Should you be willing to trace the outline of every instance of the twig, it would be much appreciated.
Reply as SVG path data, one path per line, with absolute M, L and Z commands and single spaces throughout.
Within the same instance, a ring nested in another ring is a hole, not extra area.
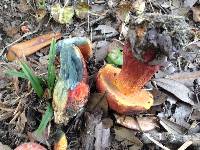
M 149 137 L 151 136 L 145 133 L 142 134 L 144 135 L 151 141 L 161 148 L 165 150 L 170 150 L 170 149 L 164 146 L 160 143 L 151 137 Z
M 193 134 L 189 135 L 176 134 L 172 134 L 167 132 L 162 132 L 164 133 L 144 133 L 154 138 L 155 140 L 160 142 L 161 141 L 165 143 L 178 144 L 184 143 L 189 140 L 193 142 L 192 145 L 197 146 L 199 147 L 200 145 L 200 133 Z M 142 143 L 148 144 L 153 142 L 144 135 L 142 135 L 141 140 L 144 142 Z
M 190 145 L 192 145 L 193 142 L 190 140 L 186 141 L 178 150 L 183 150 L 187 149 Z

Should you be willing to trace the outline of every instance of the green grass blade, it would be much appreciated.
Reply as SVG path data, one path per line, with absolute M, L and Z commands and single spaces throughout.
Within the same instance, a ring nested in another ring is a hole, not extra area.
M 20 77 L 21 78 L 28 79 L 26 75 L 24 73 L 13 69 L 14 70 L 9 70 L 5 72 L 5 76 L 6 75 L 10 77 Z
M 27 77 L 29 81 L 30 81 L 33 88 L 36 93 L 39 97 L 42 97 L 44 92 L 42 87 L 41 84 L 40 79 L 36 76 L 34 74 L 31 68 L 24 62 L 19 61 L 21 62 L 20 63 L 22 70 Z
M 52 40 L 49 53 L 48 68 L 48 78 L 47 82 L 48 84 L 48 88 L 50 92 L 51 94 L 54 87 L 56 76 L 56 71 L 54 63 L 56 55 L 56 41 L 57 40 L 53 39 Z
M 36 130 L 35 132 L 39 135 L 43 134 L 47 126 L 48 122 L 50 122 L 53 115 L 53 109 L 51 105 L 49 103 L 47 109 L 48 110 L 46 110 L 44 115 L 43 116 L 39 126 Z

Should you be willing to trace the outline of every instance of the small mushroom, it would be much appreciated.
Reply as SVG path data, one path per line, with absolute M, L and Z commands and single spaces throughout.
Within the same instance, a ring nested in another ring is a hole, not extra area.
M 107 100 L 109 104 L 110 108 L 120 113 L 124 114 L 140 112 L 147 110 L 152 106 L 153 102 L 153 97 L 150 93 L 143 89 L 142 89 L 147 82 L 151 79 L 154 74 L 154 73 L 158 71 L 159 67 L 158 65 L 152 66 L 148 65 L 148 62 L 154 59 L 155 55 L 155 52 L 151 50 L 148 50 L 143 56 L 144 63 L 136 59 L 132 54 L 131 50 L 131 46 L 129 42 L 127 42 L 124 47 L 123 52 L 123 62 L 122 69 L 114 67 L 115 66 L 110 65 L 106 65 L 98 72 L 97 79 L 97 87 L 99 91 L 103 93 L 107 92 Z
M 39 144 L 31 142 L 27 142 L 29 143 L 24 143 L 20 145 L 16 148 L 14 149 L 17 150 L 48 150 Z

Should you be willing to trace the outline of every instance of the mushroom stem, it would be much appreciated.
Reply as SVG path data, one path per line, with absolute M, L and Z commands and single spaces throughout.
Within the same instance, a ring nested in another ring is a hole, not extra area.
M 119 113 L 123 114 L 141 112 L 146 110 L 150 108 L 153 104 L 153 97 L 150 93 L 143 89 L 142 88 L 151 78 L 154 74 L 159 68 L 159 66 L 152 66 L 148 65 L 148 62 L 152 60 L 155 56 L 155 52 L 151 50 L 145 52 L 143 56 L 143 62 L 140 61 L 136 59 L 133 55 L 131 50 L 131 46 L 129 42 L 127 42 L 123 50 L 124 55 L 123 58 L 124 65 L 123 63 L 122 69 L 114 67 L 115 66 L 110 65 L 106 65 L 102 68 L 99 71 L 97 77 L 97 82 L 96 80 L 98 90 L 102 93 L 106 92 L 107 94 L 107 100 L 110 107 L 111 108 Z
M 158 70 L 159 68 L 159 66 L 149 66 L 147 62 L 151 61 L 153 58 L 155 53 L 153 51 L 149 51 L 144 54 L 145 59 L 144 57 L 145 62 L 141 62 L 141 61 L 136 59 L 133 55 L 131 50 L 131 46 L 129 42 L 126 43 L 123 50 L 123 65 L 121 70 L 119 74 L 115 76 L 115 78 L 113 81 L 116 83 L 113 83 L 123 94 L 128 95 L 132 93 L 141 89 L 152 77 Z

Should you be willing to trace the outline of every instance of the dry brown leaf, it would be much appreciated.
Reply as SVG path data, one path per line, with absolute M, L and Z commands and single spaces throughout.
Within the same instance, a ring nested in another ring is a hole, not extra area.
M 192 72 L 187 72 L 175 73 L 171 75 L 168 75 L 167 78 L 174 80 L 175 80 L 182 83 L 183 84 L 187 86 L 193 86 L 193 81 L 199 77 L 200 75 L 200 71 L 196 71 Z
M 142 148 L 143 144 L 134 134 L 134 131 L 123 127 L 118 127 L 116 125 L 114 129 L 115 133 L 115 139 L 118 141 L 122 141 L 126 140 L 130 146 L 131 144 L 132 146 L 131 145 L 132 149 L 136 150 L 140 150 Z
M 200 22 L 200 6 L 194 6 L 196 7 L 192 7 L 193 15 L 193 20 L 196 22 Z
M 143 132 L 149 131 L 154 129 L 158 126 L 156 122 L 156 117 L 137 117 L 137 119 L 134 118 L 129 116 L 122 116 L 115 114 L 115 117 L 117 121 L 117 123 L 130 129 L 139 130 L 141 129 Z
M 176 134 L 185 134 L 187 130 L 187 129 L 169 120 L 164 118 L 162 118 L 160 119 L 160 123 L 169 133 Z
M 194 105 L 194 102 L 190 99 L 189 94 L 193 93 L 192 92 L 191 90 L 181 83 L 174 80 L 172 80 L 164 78 L 159 78 L 161 79 L 157 79 L 153 80 L 157 82 L 155 83 L 160 87 L 168 92 L 172 93 L 174 96 L 178 98 L 182 101 L 191 105 Z
M 151 93 L 152 93 L 154 99 L 154 103 L 153 106 L 161 105 L 162 104 L 166 101 L 168 96 L 164 93 L 156 89 L 153 89 Z
M 27 2 L 27 0 L 20 0 L 20 4 L 17 5 L 19 6 L 17 6 L 20 11 L 22 12 L 26 12 L 30 10 L 31 8 Z
M 105 94 L 95 93 L 93 94 L 89 97 L 87 108 L 88 111 L 93 111 L 97 108 L 98 108 L 102 109 L 104 114 L 107 114 L 108 110 L 108 105 Z
M 102 40 L 104 41 L 98 41 L 95 47 L 95 57 L 97 62 L 102 60 L 106 57 L 108 52 L 108 48 L 107 48 L 110 43 L 108 41 Z
M 18 118 L 17 122 L 16 123 L 15 131 L 18 133 L 22 133 L 24 131 L 25 125 L 27 121 L 27 119 L 25 115 L 25 111 L 23 111 Z
M 139 15 L 143 13 L 145 9 L 145 1 L 143 0 L 136 0 L 133 4 L 133 8 L 132 9 L 137 13 L 135 14 Z
M 132 6 L 132 3 L 127 1 L 122 1 L 121 3 L 117 8 L 116 13 L 116 17 L 123 22 L 123 21 L 128 20 L 129 20 L 128 17 L 129 19 L 129 14 L 131 10 Z

